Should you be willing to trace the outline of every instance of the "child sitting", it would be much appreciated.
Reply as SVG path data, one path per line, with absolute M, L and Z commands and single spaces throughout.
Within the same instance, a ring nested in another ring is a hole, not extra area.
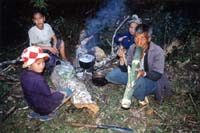
M 116 34 L 114 38 L 114 42 L 118 45 L 122 45 L 125 50 L 128 50 L 131 45 L 134 44 L 135 29 L 138 25 L 142 23 L 142 20 L 135 14 L 136 15 L 132 15 L 129 21 L 128 20 L 129 27 L 128 31 L 123 33 L 117 34 Z
M 70 89 L 68 88 L 62 91 L 51 91 L 45 79 L 41 74 L 43 71 L 45 66 L 45 62 L 49 57 L 48 53 L 43 53 L 43 50 L 39 47 L 35 46 L 31 46 L 23 50 L 21 57 L 21 61 L 24 61 L 23 68 L 28 68 L 22 72 L 21 77 L 21 84 L 24 95 L 25 100 L 27 101 L 28 105 L 34 112 L 30 113 L 27 117 L 34 118 L 38 118 L 42 121 L 44 121 L 52 119 L 55 114 L 54 111 L 59 105 L 63 103 L 68 96 L 72 93 Z
M 30 44 L 30 46 L 37 46 L 43 49 L 45 53 L 47 53 L 49 54 L 51 58 L 47 63 L 46 65 L 49 65 L 46 67 L 52 67 L 54 66 L 56 61 L 55 61 L 59 54 L 60 53 L 62 59 L 67 60 L 67 58 L 65 54 L 65 45 L 63 40 L 59 39 L 56 37 L 54 32 L 49 24 L 45 23 L 45 17 L 44 13 L 40 10 L 34 10 L 32 14 L 32 21 L 34 22 L 35 26 L 32 27 L 28 32 Z M 53 44 L 53 46 L 52 47 L 51 40 Z

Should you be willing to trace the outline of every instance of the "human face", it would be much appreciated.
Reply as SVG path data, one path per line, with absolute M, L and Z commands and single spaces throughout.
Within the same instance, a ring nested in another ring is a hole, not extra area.
M 29 66 L 29 70 L 31 70 L 35 72 L 39 73 L 43 72 L 45 66 L 45 62 L 44 58 L 40 58 L 42 59 L 39 59 L 33 63 L 33 64 Z
M 44 24 L 45 20 L 45 18 L 41 13 L 37 13 L 35 14 L 34 15 L 32 21 L 33 19 L 33 21 L 39 29 L 43 29 Z
M 148 46 L 151 40 L 151 39 L 146 32 L 144 33 L 140 33 L 136 32 L 135 35 L 134 39 L 136 46 L 139 46 L 143 48 L 144 49 L 146 49 Z
M 135 29 L 138 25 L 139 24 L 132 22 L 134 23 L 131 23 L 129 27 L 129 31 L 131 34 L 132 35 L 136 34 L 135 33 Z

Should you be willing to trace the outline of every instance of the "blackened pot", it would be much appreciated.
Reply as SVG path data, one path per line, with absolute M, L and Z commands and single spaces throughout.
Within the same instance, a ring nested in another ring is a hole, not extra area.
M 109 82 L 105 79 L 105 75 L 102 73 L 93 73 L 92 80 L 93 84 L 97 86 L 103 86 Z
M 79 61 L 80 67 L 84 69 L 88 69 L 92 67 L 95 63 L 95 57 L 93 55 L 87 54 L 85 54 L 79 57 Z

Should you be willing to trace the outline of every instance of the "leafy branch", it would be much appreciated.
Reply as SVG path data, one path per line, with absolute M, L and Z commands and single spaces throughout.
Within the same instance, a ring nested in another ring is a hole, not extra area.
M 46 8 L 48 5 L 45 0 L 31 0 L 30 3 L 33 4 L 34 7 L 41 8 Z

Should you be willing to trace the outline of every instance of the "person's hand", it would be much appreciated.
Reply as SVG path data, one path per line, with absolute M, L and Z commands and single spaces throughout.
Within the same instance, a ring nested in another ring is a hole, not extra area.
M 72 90 L 70 88 L 66 88 L 64 89 L 61 91 L 60 91 L 63 95 L 64 93 L 64 96 L 65 98 L 71 95 L 72 94 Z
M 57 49 L 53 47 L 52 47 L 48 50 L 54 54 L 58 54 L 59 53 Z
M 70 88 L 67 88 L 63 90 L 67 93 L 67 96 L 70 96 L 72 94 L 72 90 Z
M 120 46 L 118 50 L 117 49 L 117 54 L 120 58 L 124 58 L 125 56 L 126 50 L 122 47 L 124 46 Z
M 144 76 L 145 75 L 145 71 L 143 70 L 137 70 L 139 69 L 136 70 L 137 74 L 136 79 L 140 79 L 139 78 Z
M 123 36 L 119 38 L 118 41 L 121 42 L 123 42 L 121 41 L 125 38 L 127 38 L 127 36 Z
M 127 62 L 125 54 L 126 54 L 126 49 L 123 48 L 123 46 L 120 46 L 117 52 L 117 54 L 119 58 L 120 65 L 126 64 L 127 66 Z

